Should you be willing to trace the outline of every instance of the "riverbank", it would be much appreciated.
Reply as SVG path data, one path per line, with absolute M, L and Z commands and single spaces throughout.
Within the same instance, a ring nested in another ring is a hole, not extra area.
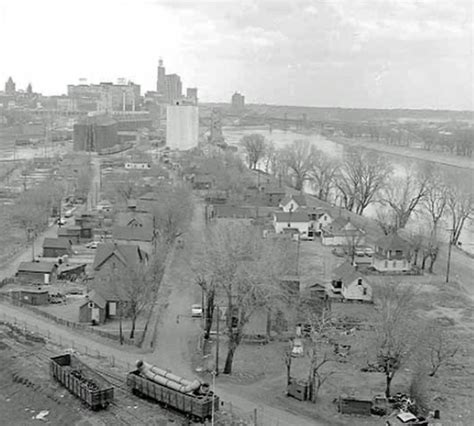
M 339 136 L 328 137 L 328 139 L 336 143 L 348 146 L 359 147 L 365 149 L 377 151 L 382 153 L 436 163 L 461 169 L 469 169 L 474 171 L 474 161 L 472 158 L 457 156 L 451 156 L 451 154 L 426 151 L 413 148 L 389 145 L 373 142 L 366 139 L 352 139 Z

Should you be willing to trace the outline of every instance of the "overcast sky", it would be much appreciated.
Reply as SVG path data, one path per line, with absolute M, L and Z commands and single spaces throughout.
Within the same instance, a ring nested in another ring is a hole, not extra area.
M 0 0 L 0 80 L 2 84 L 11 75 L 21 89 L 31 81 L 35 90 L 47 94 L 65 93 L 67 84 L 86 77 L 90 82 L 113 81 L 122 76 L 142 85 L 142 92 L 155 89 L 157 58 L 162 57 L 168 72 L 181 74 L 184 87 L 198 86 L 201 101 L 228 101 L 235 90 L 241 91 L 249 102 L 294 105 L 352 107 L 473 109 L 473 2 L 469 0 L 204 0 Z

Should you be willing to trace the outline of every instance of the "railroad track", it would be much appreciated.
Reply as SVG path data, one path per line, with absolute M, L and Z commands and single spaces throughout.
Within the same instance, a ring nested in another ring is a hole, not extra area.
M 107 371 L 104 368 L 90 367 L 116 388 L 115 389 L 114 401 L 111 404 L 108 409 L 97 412 L 97 418 L 107 424 L 130 426 L 137 426 L 155 424 L 149 419 L 163 417 L 161 418 L 179 417 L 164 412 L 162 408 L 156 405 L 132 395 L 126 386 L 124 376 Z M 32 346 L 25 342 L 20 342 L 13 336 L 9 336 L 7 345 L 16 355 L 19 358 L 28 360 L 28 364 L 34 369 L 42 370 L 49 367 L 50 358 L 57 355 L 58 350 L 54 350 L 44 345 L 39 350 L 36 345 Z M 18 380 L 22 382 L 31 384 L 26 377 L 29 374 L 18 374 Z M 147 409 L 145 415 L 142 411 L 144 405 Z

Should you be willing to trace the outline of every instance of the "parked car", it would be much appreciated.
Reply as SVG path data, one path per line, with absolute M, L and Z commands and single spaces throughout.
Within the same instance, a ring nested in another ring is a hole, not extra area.
M 61 217 L 57 218 L 57 224 L 63 226 L 61 225 L 65 225 L 67 222 L 65 217 Z
M 365 248 L 364 252 L 366 256 L 373 256 L 375 252 L 374 251 L 372 248 Z
M 96 249 L 99 244 L 100 243 L 96 241 L 92 241 L 92 242 L 87 243 L 85 247 L 91 249 Z
M 194 317 L 202 317 L 203 313 L 203 310 L 201 305 L 199 304 L 193 304 L 191 307 L 191 316 Z
M 296 338 L 293 341 L 293 346 L 291 352 L 291 356 L 294 357 L 302 357 L 304 354 L 304 349 L 302 339 Z

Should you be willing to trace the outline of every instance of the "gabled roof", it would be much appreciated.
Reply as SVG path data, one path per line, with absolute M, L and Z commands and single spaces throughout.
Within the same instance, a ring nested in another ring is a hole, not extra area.
M 69 241 L 65 240 L 66 239 L 52 238 L 45 238 L 43 244 L 42 248 L 55 248 L 70 249 L 71 245 L 70 245 Z
M 21 262 L 18 268 L 18 272 L 32 272 L 45 273 L 49 273 L 53 272 L 56 267 L 54 263 L 50 262 Z
M 151 232 L 153 229 L 153 215 L 149 213 L 143 212 L 132 212 L 129 211 L 125 212 L 119 212 L 115 215 L 114 222 L 116 226 L 127 226 L 133 228 L 139 227 L 142 228 L 149 228 Z
M 92 290 L 87 294 L 86 299 L 82 305 L 80 306 L 83 306 L 91 301 L 93 302 L 102 309 L 105 309 L 107 301 L 95 290 Z
M 363 275 L 353 266 L 349 260 L 347 260 L 333 271 L 333 278 L 337 280 L 341 280 L 343 285 L 346 286 L 350 284 L 359 278 L 364 278 L 364 281 L 367 281 Z
M 280 204 L 282 205 L 286 205 L 290 202 L 293 201 L 300 207 L 306 206 L 307 204 L 306 197 L 303 195 L 287 195 L 281 202 Z
M 400 250 L 404 251 L 409 250 L 410 246 L 409 242 L 403 239 L 396 233 L 392 233 L 392 234 L 385 236 L 376 241 L 376 246 L 381 248 L 385 250 Z
M 148 257 L 147 253 L 140 249 L 139 245 L 131 244 L 103 243 L 98 245 L 95 256 L 93 266 L 93 270 L 99 270 L 102 266 L 111 256 L 115 255 L 122 262 L 124 266 L 131 267 L 135 266 L 144 261 Z
M 302 223 L 309 222 L 309 217 L 307 212 L 301 211 L 296 211 L 294 212 L 274 212 L 274 216 L 276 220 L 276 222 L 297 223 Z
M 149 226 L 138 227 L 124 226 L 114 226 L 112 233 L 113 238 L 117 240 L 134 241 L 151 242 L 153 239 L 153 228 Z

